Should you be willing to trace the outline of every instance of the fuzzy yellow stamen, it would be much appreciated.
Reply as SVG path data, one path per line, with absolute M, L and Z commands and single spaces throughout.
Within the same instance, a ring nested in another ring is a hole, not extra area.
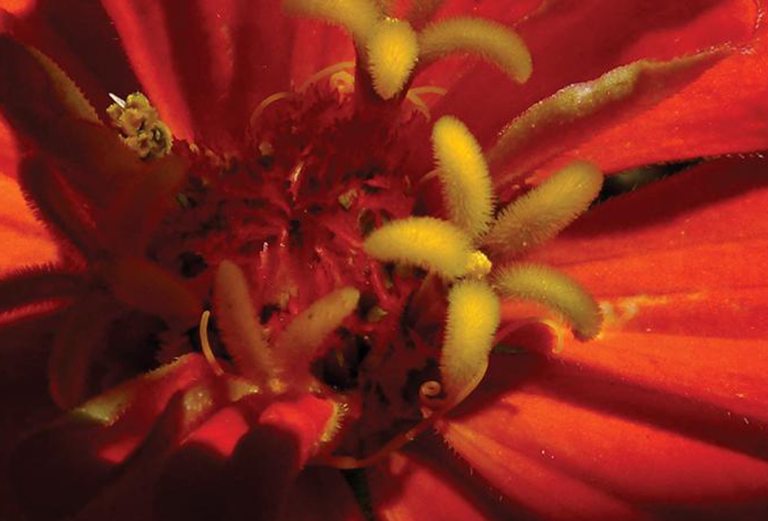
M 442 182 L 445 200 L 452 222 L 463 229 L 474 239 L 488 230 L 493 208 L 493 187 L 480 146 L 463 123 L 454 117 L 447 116 L 440 119 L 433 128 L 432 139 L 435 157 L 439 167 L 438 174 Z
M 479 383 L 485 373 L 488 363 L 488 356 L 492 348 L 495 333 L 500 321 L 500 306 L 498 298 L 490 286 L 482 281 L 466 280 L 454 285 L 448 296 L 448 306 L 445 339 L 440 361 L 440 365 L 445 391 L 448 397 L 447 406 L 454 405 L 462 401 Z
M 421 33 L 419 39 L 419 60 L 424 64 L 428 64 L 450 54 L 461 53 L 475 54 L 499 67 L 507 75 L 518 83 L 525 83 L 532 73 L 532 62 L 530 54 L 522 39 L 507 27 L 487 20 L 472 18 L 456 17 L 428 25 Z
M 367 43 L 368 68 L 372 78 L 374 90 L 384 99 L 390 99 L 400 92 L 408 80 L 418 58 L 418 46 L 416 34 L 407 22 L 388 18 L 377 24 Z
M 283 0 L 283 7 L 286 14 L 320 19 L 332 24 L 339 25 L 347 29 L 359 44 L 366 42 L 379 18 L 382 14 L 376 2 L 372 0 Z
M 256 319 L 256 314 L 245 273 L 232 261 L 224 260 L 219 266 L 215 276 L 213 292 L 216 318 L 228 351 L 243 375 L 258 385 L 264 386 L 270 382 L 274 368 L 272 354 L 262 329 Z
M 390 222 L 371 233 L 364 243 L 364 250 L 371 256 L 381 261 L 392 261 L 415 265 L 436 272 L 446 278 L 456 278 L 465 275 L 470 265 L 472 249 L 469 237 L 461 230 L 448 222 L 428 217 L 413 217 Z
M 276 343 L 274 353 L 280 371 L 285 379 L 291 382 L 293 386 L 302 385 L 309 374 L 309 365 L 318 354 L 318 350 L 329 335 L 340 326 L 343 321 L 356 309 L 360 295 L 359 291 L 349 286 L 332 292 L 316 301 L 301 313 L 292 319 Z
M 169 128 L 160 120 L 156 110 L 150 104 L 148 99 L 142 93 L 135 93 L 130 95 L 124 101 L 116 96 L 111 95 L 115 102 L 107 108 L 107 112 L 111 119 L 113 126 L 120 131 L 125 144 L 132 149 L 143 159 L 150 159 L 162 157 L 170 152 L 173 140 Z
M 569 323 L 578 337 L 582 339 L 594 338 L 600 331 L 602 317 L 598 304 L 587 291 L 583 289 L 579 283 L 565 274 L 545 266 L 532 264 L 520 264 L 501 269 L 494 277 L 496 285 L 502 296 L 541 303 L 559 314 Z
M 202 315 L 199 326 L 199 337 L 201 344 L 201 348 L 204 356 L 214 372 L 218 376 L 222 376 L 224 372 L 214 355 L 209 342 L 207 333 L 210 314 L 210 310 L 205 310 Z
M 576 162 L 556 172 L 538 187 L 516 200 L 502 211 L 491 230 L 483 239 L 483 244 L 487 246 L 495 253 L 506 256 L 519 256 L 531 249 L 553 238 L 589 207 L 601 189 L 603 177 L 600 171 L 591 164 L 584 162 Z

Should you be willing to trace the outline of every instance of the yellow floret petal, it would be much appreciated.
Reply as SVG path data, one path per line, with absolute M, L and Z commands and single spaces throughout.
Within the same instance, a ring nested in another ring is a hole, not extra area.
M 571 164 L 558 171 L 539 186 L 513 202 L 502 211 L 488 234 L 484 237 L 483 242 L 492 252 L 507 256 L 520 256 L 529 250 L 553 238 L 589 207 L 590 203 L 597 197 L 602 186 L 603 176 L 597 168 L 589 163 L 579 161 Z
M 435 158 L 438 164 L 438 174 L 442 182 L 445 200 L 452 222 L 463 229 L 474 239 L 487 231 L 491 220 L 493 208 L 493 185 L 480 147 L 474 137 L 462 122 L 452 116 L 444 116 L 433 127 L 432 139 Z
M 409 78 L 418 58 L 418 46 L 416 34 L 406 21 L 392 19 L 386 19 L 377 24 L 367 43 L 368 68 L 372 78 L 374 90 L 384 99 L 391 99 L 402 90 Z
M 277 341 L 274 352 L 279 370 L 286 380 L 290 381 L 293 387 L 305 383 L 310 375 L 309 366 L 312 361 L 318 354 L 318 350 L 329 335 L 340 326 L 344 320 L 355 310 L 358 304 L 360 295 L 359 291 L 351 287 L 346 287 L 331 292 L 313 303 L 302 312 L 293 318 Z
M 364 243 L 364 249 L 367 254 L 381 261 L 399 262 L 418 266 L 435 272 L 449 279 L 460 277 L 466 274 L 469 267 L 473 250 L 468 236 L 460 229 L 448 222 L 430 217 L 413 217 L 390 222 L 371 233 Z
M 426 64 L 455 53 L 468 53 L 477 55 L 495 65 L 516 82 L 525 83 L 532 73 L 532 61 L 531 56 L 523 40 L 515 33 L 504 25 L 478 18 L 456 17 L 430 24 L 421 32 L 419 40 L 420 55 L 419 59 Z
M 596 301 L 579 283 L 564 273 L 545 266 L 534 264 L 518 264 L 501 269 L 495 276 L 495 283 L 501 295 L 505 297 L 537 302 L 560 314 L 571 326 L 578 338 L 587 339 L 595 337 L 600 331 L 602 320 L 602 314 Z
M 382 14 L 379 8 L 378 3 L 372 0 L 283 0 L 283 9 L 287 14 L 320 19 L 333 24 L 342 26 L 348 30 L 358 42 L 362 43 L 366 41 L 376 23 Z
M 214 313 L 227 350 L 244 376 L 258 385 L 266 385 L 271 378 L 274 365 L 271 352 L 264 333 L 256 318 L 256 313 L 246 277 L 242 269 L 231 261 L 224 260 L 219 265 L 215 275 L 213 292 L 214 302 Z
M 484 375 L 487 368 L 489 354 L 493 346 L 494 336 L 500 321 L 500 305 L 498 297 L 486 282 L 474 280 L 466 280 L 454 285 L 448 296 L 448 306 L 445 339 L 440 360 L 440 365 L 444 388 L 448 398 L 446 404 L 450 407 L 460 402 L 477 386 Z

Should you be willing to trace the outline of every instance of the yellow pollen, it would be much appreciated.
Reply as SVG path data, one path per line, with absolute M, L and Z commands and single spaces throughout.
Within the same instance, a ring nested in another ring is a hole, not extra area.
M 539 186 L 513 202 L 503 210 L 482 242 L 495 253 L 506 256 L 519 256 L 531 249 L 553 238 L 589 207 L 601 189 L 603 177 L 600 171 L 591 164 L 584 162 L 575 162 L 557 172 Z
M 199 328 L 199 337 L 201 344 L 202 351 L 207 361 L 216 375 L 219 376 L 225 374 L 221 366 L 218 362 L 213 353 L 209 342 L 207 333 L 210 314 L 210 310 L 205 310 L 201 317 Z
M 363 244 L 367 254 L 381 261 L 399 262 L 418 266 L 437 273 L 446 278 L 456 278 L 465 275 L 470 264 L 472 249 L 469 237 L 461 230 L 448 222 L 429 217 L 412 217 L 405 219 L 393 221 L 372 232 Z
M 485 373 L 488 363 L 488 356 L 492 348 L 495 333 L 500 321 L 500 305 L 498 297 L 486 282 L 474 280 L 465 280 L 456 284 L 451 290 L 448 296 L 448 306 L 445 339 L 441 355 L 440 365 L 444 388 L 448 397 L 447 407 L 450 407 L 462 401 L 479 383 Z
M 419 34 L 419 61 L 426 65 L 450 54 L 463 53 L 475 54 L 495 65 L 516 82 L 525 83 L 532 73 L 532 61 L 529 51 L 520 37 L 504 25 L 477 18 L 456 17 L 430 24 Z
M 491 262 L 485 254 L 478 250 L 471 253 L 469 264 L 467 270 L 467 276 L 468 276 L 480 279 L 488 275 L 491 271 L 493 266 Z
M 146 97 L 140 93 L 129 94 L 125 102 L 116 96 L 111 95 L 115 102 L 106 109 L 114 127 L 120 131 L 123 142 L 143 159 L 152 159 L 162 157 L 170 152 L 173 141 L 169 128 L 160 120 L 156 110 L 151 105 Z
M 365 43 L 370 35 L 374 26 L 382 14 L 376 1 L 370 0 L 283 0 L 282 4 L 284 10 L 287 14 L 320 19 L 329 23 L 342 26 L 350 32 L 358 43 Z
M 502 296 L 512 298 L 537 302 L 546 306 L 559 314 L 569 323 L 578 337 L 585 340 L 594 337 L 600 332 L 602 317 L 598 304 L 588 292 L 583 289 L 579 283 L 565 274 L 545 266 L 533 264 L 518 264 L 503 268 L 494 275 L 495 284 Z
M 372 78 L 374 90 L 384 99 L 391 99 L 402 90 L 409 78 L 418 58 L 418 46 L 416 34 L 407 22 L 389 18 L 378 23 L 367 42 L 368 68 Z
M 438 174 L 442 182 L 445 200 L 452 222 L 464 230 L 473 238 L 477 237 L 487 231 L 493 210 L 493 187 L 480 146 L 463 123 L 454 117 L 447 116 L 441 118 L 433 127 L 432 139 L 435 157 L 438 165 Z

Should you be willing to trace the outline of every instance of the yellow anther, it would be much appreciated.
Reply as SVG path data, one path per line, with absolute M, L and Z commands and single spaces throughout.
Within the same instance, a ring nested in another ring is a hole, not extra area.
M 400 20 L 388 18 L 378 23 L 375 27 L 367 42 L 368 68 L 372 78 L 374 90 L 384 99 L 390 99 L 400 92 L 408 80 L 418 58 L 418 46 L 416 34 L 407 22 Z
M 302 312 L 293 318 L 276 342 L 274 353 L 280 375 L 293 386 L 306 384 L 310 375 L 309 368 L 311 361 L 319 355 L 318 351 L 327 337 L 342 324 L 344 320 L 356 309 L 360 295 L 359 291 L 351 287 L 346 287 L 332 292 L 319 299 Z
M 216 318 L 227 350 L 242 374 L 257 385 L 264 386 L 271 380 L 274 370 L 274 364 L 271 351 L 262 329 L 256 319 L 256 313 L 245 274 L 237 265 L 225 259 L 219 266 L 215 275 L 213 293 Z
M 358 43 L 365 43 L 370 35 L 374 26 L 382 14 L 376 1 L 372 0 L 283 0 L 283 8 L 287 14 L 320 19 L 333 24 L 342 26 L 350 32 Z
M 151 105 L 146 97 L 140 93 L 129 94 L 125 102 L 112 94 L 112 98 L 115 102 L 108 107 L 107 111 L 114 127 L 120 131 L 124 143 L 133 150 L 143 159 L 150 159 L 162 157 L 170 152 L 173 140 L 170 130 L 159 118 L 157 112 Z
M 493 207 L 493 187 L 480 146 L 464 124 L 454 117 L 447 116 L 441 118 L 433 127 L 432 139 L 435 157 L 439 168 L 438 174 L 442 182 L 446 204 L 450 214 L 451 221 L 464 230 L 473 238 L 477 237 L 487 231 L 491 220 Z
M 602 317 L 598 304 L 580 284 L 565 274 L 548 267 L 534 264 L 520 264 L 504 268 L 495 274 L 495 283 L 502 296 L 541 303 L 561 315 L 571 326 L 578 337 L 582 339 L 594 338 L 600 331 Z
M 587 162 L 575 162 L 558 171 L 539 186 L 513 202 L 503 210 L 489 232 L 483 239 L 483 244 L 487 245 L 493 252 L 508 256 L 519 256 L 529 250 L 553 238 L 589 207 L 590 203 L 597 197 L 602 185 L 603 176 L 597 168 Z
M 381 261 L 394 261 L 418 266 L 435 272 L 446 278 L 457 278 L 466 274 L 472 251 L 469 237 L 461 230 L 448 222 L 428 217 L 413 217 L 405 219 L 393 221 L 372 232 L 363 244 L 367 254 Z
M 428 64 L 450 54 L 459 53 L 475 54 L 499 67 L 502 71 L 518 83 L 524 83 L 530 77 L 532 70 L 532 62 L 530 54 L 525 44 L 519 36 L 504 25 L 482 19 L 458 17 L 434 23 L 426 27 L 421 33 L 419 39 L 420 61 Z
M 474 277 L 480 279 L 488 275 L 492 269 L 492 263 L 484 253 L 478 250 L 471 254 L 467 271 L 467 276 Z
M 486 282 L 474 280 L 466 280 L 456 284 L 449 293 L 445 339 L 440 361 L 441 372 L 445 391 L 447 395 L 447 406 L 452 406 L 460 402 L 477 386 L 484 375 L 488 364 L 488 356 L 492 348 L 495 333 L 500 321 L 500 305 L 498 297 Z
M 207 333 L 210 314 L 210 310 L 205 310 L 202 315 L 199 326 L 199 337 L 201 344 L 201 348 L 204 356 L 214 372 L 218 376 L 222 376 L 224 372 L 214 355 L 209 342 Z

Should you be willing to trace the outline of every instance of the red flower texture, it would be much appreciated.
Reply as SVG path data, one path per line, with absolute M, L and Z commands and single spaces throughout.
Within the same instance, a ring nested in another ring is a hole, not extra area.
M 764 519 L 768 512 L 768 322 L 766 182 L 768 63 L 761 3 L 741 0 L 531 0 L 515 1 L 421 0 L 149 1 L 56 2 L 1 2 L 0 83 L 2 200 L 0 306 L 3 322 L 2 519 L 378 519 Z M 711 157 L 669 178 L 604 201 L 599 197 L 604 176 L 630 168 Z

